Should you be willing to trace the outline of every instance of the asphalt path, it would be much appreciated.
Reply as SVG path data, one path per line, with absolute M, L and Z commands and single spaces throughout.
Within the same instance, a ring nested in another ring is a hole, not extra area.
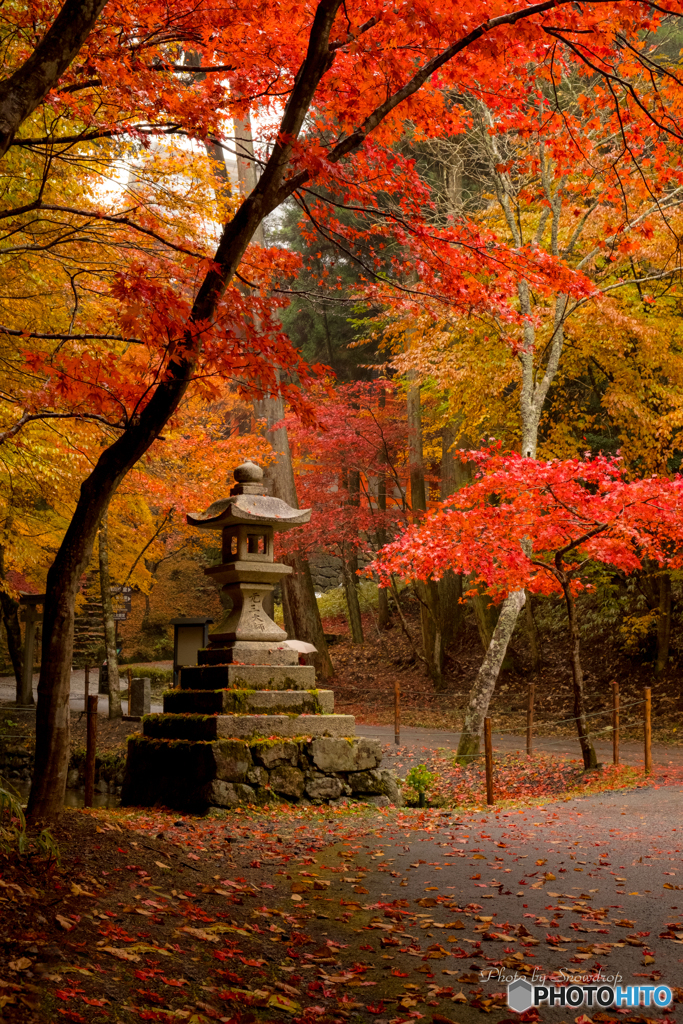
M 84 708 L 85 684 L 85 673 L 83 669 L 75 669 L 71 671 L 70 686 L 70 707 L 73 712 L 81 712 Z M 13 676 L 0 676 L 0 705 L 14 705 L 16 694 L 16 682 Z M 89 674 L 89 694 L 93 695 L 97 693 L 99 677 L 99 669 L 91 668 Z M 106 717 L 108 713 L 108 699 L 106 695 L 99 695 L 98 706 L 98 713 Z M 173 663 L 169 661 L 151 663 L 147 666 L 169 669 L 173 668 Z M 34 672 L 33 679 L 33 689 L 34 701 L 37 701 L 39 674 Z M 126 686 L 124 680 L 127 666 L 120 666 L 122 681 L 122 695 L 125 695 Z M 152 702 L 151 707 L 152 712 L 163 712 L 162 702 Z
M 486 1008 L 495 1022 L 513 1016 L 506 1003 L 506 982 L 516 975 L 541 983 L 545 979 L 583 975 L 622 984 L 683 986 L 683 786 L 670 786 L 609 793 L 528 809 L 459 817 L 447 812 L 412 813 L 411 822 L 382 823 L 361 841 L 327 847 L 305 869 L 272 876 L 282 905 L 301 915 L 302 927 L 322 944 L 328 943 L 332 961 L 316 974 L 330 990 L 347 985 L 349 996 L 378 1007 L 371 1019 L 386 1024 L 398 1014 L 414 1011 L 434 1020 L 475 1021 Z M 583 1012 L 594 1021 L 596 1008 L 539 1008 L 540 1020 L 574 1022 Z M 629 1013 L 628 1020 L 675 1018 L 675 1005 L 666 1011 L 646 1007 Z M 316 957 L 304 950 L 285 970 L 300 976 L 317 965 Z M 359 976 L 374 985 L 356 990 Z M 358 963 L 368 965 L 367 973 L 352 973 Z

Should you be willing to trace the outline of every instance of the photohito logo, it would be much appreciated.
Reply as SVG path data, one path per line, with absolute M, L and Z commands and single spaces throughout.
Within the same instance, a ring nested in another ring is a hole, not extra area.
M 525 979 L 519 977 L 508 985 L 508 1006 L 519 1014 L 539 1005 L 577 1007 L 584 1005 L 603 1008 L 617 1007 L 636 1008 L 640 1006 L 661 1008 L 668 1007 L 672 1001 L 672 991 L 667 985 L 633 985 L 625 986 L 569 984 L 565 986 L 543 985 L 533 985 Z

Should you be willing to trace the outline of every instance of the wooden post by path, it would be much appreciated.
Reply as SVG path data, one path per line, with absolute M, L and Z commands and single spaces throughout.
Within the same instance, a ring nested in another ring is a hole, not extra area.
M 394 740 L 396 745 L 400 745 L 400 686 L 398 681 L 395 681 L 394 688 Z
M 88 705 L 89 691 L 89 667 L 90 666 L 86 665 L 84 671 L 84 710 L 87 714 Z
M 620 719 L 620 702 L 619 683 L 615 680 L 612 684 L 613 694 L 613 714 L 612 718 L 613 736 L 613 765 L 619 765 L 620 761 L 619 743 Z
M 485 755 L 486 777 L 486 787 L 487 805 L 492 806 L 494 802 L 493 775 L 493 758 L 491 728 L 491 719 L 487 717 L 484 722 Z
M 131 696 L 132 676 L 132 669 L 129 667 L 127 671 L 128 688 L 127 689 L 127 715 L 130 716 L 130 700 Z
M 644 750 L 645 772 L 650 773 L 652 769 L 651 734 L 651 688 L 647 686 L 644 690 L 645 699 L 644 708 Z
M 534 695 L 535 685 L 532 680 L 529 684 L 528 694 L 527 715 L 526 750 L 528 756 L 531 756 L 533 752 L 533 729 L 534 707 Z
M 98 694 L 88 696 L 87 707 L 87 731 L 85 777 L 85 793 L 84 806 L 92 807 L 94 792 L 97 739 L 98 709 Z

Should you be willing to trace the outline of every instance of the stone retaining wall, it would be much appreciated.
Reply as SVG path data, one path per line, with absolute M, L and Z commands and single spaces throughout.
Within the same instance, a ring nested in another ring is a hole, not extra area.
M 401 794 L 394 772 L 379 768 L 382 747 L 376 740 L 327 737 L 309 737 L 203 741 L 180 739 L 166 740 L 137 735 L 129 739 L 127 764 L 121 804 L 150 806 L 159 803 L 181 809 L 201 809 L 206 806 L 233 807 L 241 805 L 262 805 L 273 802 L 338 803 L 350 799 L 381 806 L 402 804 Z

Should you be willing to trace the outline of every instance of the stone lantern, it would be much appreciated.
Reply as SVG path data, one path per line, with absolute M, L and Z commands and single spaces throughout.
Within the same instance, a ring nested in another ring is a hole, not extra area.
M 220 649 L 224 663 L 271 664 L 274 656 L 279 664 L 297 664 L 297 653 L 277 645 L 287 640 L 287 634 L 270 617 L 263 608 L 263 598 L 292 571 L 291 567 L 274 561 L 274 532 L 287 530 L 309 522 L 312 511 L 294 509 L 283 500 L 263 494 L 263 470 L 250 461 L 235 470 L 236 485 L 231 489 L 229 498 L 215 502 L 203 513 L 187 514 L 187 524 L 206 530 L 220 530 L 222 535 L 222 564 L 206 570 L 207 575 L 222 585 L 223 596 L 230 599 L 232 608 L 209 636 L 209 650 Z
M 164 693 L 164 712 L 143 717 L 143 734 L 130 737 L 121 804 L 150 806 L 158 802 L 181 809 L 261 804 L 276 800 L 325 802 L 351 798 L 383 805 L 402 802 L 393 772 L 379 768 L 382 757 L 379 741 L 355 737 L 355 718 L 334 712 L 334 693 L 316 688 L 314 666 L 298 664 L 298 650 L 288 646 L 287 635 L 263 609 L 263 598 L 293 570 L 273 560 L 273 533 L 307 523 L 312 514 L 263 493 L 263 470 L 249 461 L 234 471 L 236 483 L 227 499 L 214 502 L 205 512 L 189 514 L 186 521 L 197 528 L 222 531 L 222 563 L 204 571 L 219 584 L 232 606 L 209 637 L 208 647 L 198 650 L 196 665 L 180 667 L 180 688 Z

